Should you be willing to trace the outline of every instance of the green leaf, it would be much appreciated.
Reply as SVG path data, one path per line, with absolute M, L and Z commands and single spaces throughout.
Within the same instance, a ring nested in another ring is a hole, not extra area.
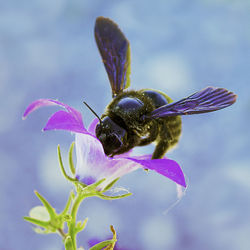
M 81 195 L 82 196 L 88 197 L 89 196 L 97 196 L 97 194 L 101 192 L 97 190 L 97 188 L 98 186 L 105 181 L 105 177 L 104 179 L 102 179 L 90 185 L 86 185 L 78 181 L 74 183 L 76 183 L 76 185 L 77 193 Z
M 75 195 L 73 191 L 71 191 L 70 195 L 64 209 L 60 215 L 61 215 L 65 216 L 68 212 L 70 208 L 72 201 L 75 197 Z
M 76 142 L 72 142 L 71 147 L 70 145 L 69 156 L 69 163 L 70 169 L 72 174 L 75 175 L 75 169 L 73 161 L 73 151 L 75 143 Z
M 109 190 L 109 189 L 113 187 L 113 186 L 120 178 L 119 177 L 117 178 L 110 183 L 104 188 L 103 192 L 105 192 Z
M 126 194 L 115 196 L 109 196 L 101 194 L 98 194 L 97 196 L 102 199 L 107 200 L 121 199 L 129 196 L 133 194 L 132 193 L 128 193 Z
M 77 232 L 78 232 L 82 231 L 85 227 L 88 221 L 88 218 L 86 218 L 83 222 L 79 221 L 76 226 L 76 228 Z
M 41 227 L 46 228 L 49 226 L 49 222 L 45 221 L 43 221 L 33 218 L 25 216 L 24 218 L 23 216 L 24 220 L 25 220 L 31 223 Z
M 116 232 L 113 226 L 111 224 L 110 228 L 113 234 L 113 236 L 112 240 L 107 240 L 99 243 L 89 249 L 90 250 L 100 250 L 104 248 L 105 246 L 105 249 L 103 250 L 113 250 L 116 242 L 117 241 L 117 237 Z
M 111 245 L 116 242 L 116 241 L 112 239 L 113 240 L 107 240 L 99 243 L 90 248 L 89 250 L 99 250 L 104 249 L 102 248 L 109 246 L 107 245 Z
M 56 216 L 55 210 L 54 209 L 46 199 L 40 194 L 36 191 L 35 192 L 36 195 L 43 204 L 45 208 L 46 208 L 49 214 L 51 219 L 54 219 Z
M 110 245 L 109 245 L 103 250 L 113 250 L 115 246 L 117 239 L 117 235 L 115 230 L 113 226 L 111 224 L 110 228 L 113 234 L 113 240 L 114 242 Z
M 87 186 L 86 188 L 87 188 L 91 189 L 96 188 L 107 179 L 104 178 L 92 184 Z
M 65 221 L 66 222 L 71 221 L 71 215 L 67 214 L 68 211 L 71 204 L 71 200 L 72 200 L 74 196 L 73 192 L 71 193 L 65 208 L 63 212 L 60 214 L 56 214 L 55 210 L 43 196 L 36 191 L 35 192 L 36 196 L 40 199 L 44 206 L 37 206 L 32 209 L 31 208 L 30 214 L 29 212 L 30 217 L 24 217 L 25 220 L 38 226 L 46 230 L 42 230 L 38 228 L 35 229 L 36 232 L 41 233 L 54 233 L 58 231 L 61 232 L 62 237 L 66 237 L 63 231 Z
M 76 181 L 75 178 L 73 178 L 69 176 L 68 176 L 66 172 L 63 164 L 62 159 L 60 148 L 60 146 L 59 144 L 57 148 L 58 150 L 58 158 L 60 167 L 63 174 L 66 179 L 72 182 L 75 182 Z
M 88 185 L 85 184 L 77 180 L 76 180 L 74 184 L 76 185 L 76 191 L 77 193 L 82 191 L 82 190 L 88 186 Z

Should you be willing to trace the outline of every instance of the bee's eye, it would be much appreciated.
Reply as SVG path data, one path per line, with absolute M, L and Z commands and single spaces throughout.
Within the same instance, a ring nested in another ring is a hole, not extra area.
M 102 143 L 106 143 L 107 139 L 107 138 L 106 134 L 103 134 L 103 133 L 99 135 L 98 138 Z
M 110 155 L 116 152 L 121 148 L 123 144 L 115 134 L 111 134 L 107 135 L 104 133 L 103 133 L 99 136 L 99 140 L 100 140 L 102 144 L 106 155 Z
M 101 133 L 99 137 L 99 139 L 103 144 L 104 145 L 109 147 L 110 148 L 115 149 L 119 148 L 122 144 L 122 142 L 115 134 L 111 134 L 107 135 L 105 133 Z
M 124 143 L 126 142 L 127 134 L 126 130 L 121 127 L 117 124 L 111 120 L 111 118 L 107 116 L 103 119 L 101 123 L 96 126 L 96 137 L 99 139 L 103 146 L 106 155 L 112 155 L 122 148 Z
M 101 124 L 97 124 L 95 131 L 97 137 L 98 137 L 103 134 L 103 126 Z

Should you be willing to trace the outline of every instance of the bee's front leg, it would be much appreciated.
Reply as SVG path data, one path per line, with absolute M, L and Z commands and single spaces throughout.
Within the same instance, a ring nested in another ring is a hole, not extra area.
M 159 132 L 159 128 L 157 123 L 156 122 L 152 122 L 151 126 L 150 124 L 149 126 L 150 126 L 148 130 L 148 136 L 140 140 L 139 144 L 137 145 L 140 146 L 144 146 L 149 144 L 156 140 L 157 137 Z

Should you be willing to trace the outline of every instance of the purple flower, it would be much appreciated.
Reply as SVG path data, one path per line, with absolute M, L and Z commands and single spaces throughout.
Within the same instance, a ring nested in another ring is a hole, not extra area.
M 105 181 L 98 186 L 101 190 L 110 183 L 116 179 L 139 168 L 154 170 L 158 173 L 172 180 L 181 186 L 186 187 L 185 179 L 182 171 L 177 162 L 166 158 L 160 159 L 151 159 L 151 155 L 137 156 L 130 156 L 130 152 L 115 156 L 111 158 L 105 155 L 103 147 L 100 141 L 95 137 L 95 128 L 99 120 L 94 119 L 88 129 L 85 128 L 82 119 L 81 113 L 73 108 L 56 100 L 44 99 L 39 99 L 29 105 L 24 113 L 23 118 L 25 118 L 33 111 L 41 107 L 55 105 L 62 106 L 65 110 L 58 111 L 51 116 L 43 130 L 67 130 L 75 133 L 75 142 L 77 163 L 76 166 L 76 179 L 88 185 L 105 178 Z

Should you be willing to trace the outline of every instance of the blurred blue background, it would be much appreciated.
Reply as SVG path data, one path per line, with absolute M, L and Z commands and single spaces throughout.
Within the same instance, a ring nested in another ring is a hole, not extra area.
M 154 88 L 165 92 L 177 100 L 209 85 L 224 87 L 238 94 L 238 99 L 236 104 L 222 111 L 183 118 L 183 134 L 178 147 L 167 155 L 180 163 L 186 175 L 189 186 L 185 196 L 177 205 L 165 213 L 177 200 L 175 184 L 161 176 L 151 172 L 137 171 L 126 176 L 119 181 L 118 185 L 128 188 L 135 195 L 122 200 L 109 202 L 93 198 L 85 201 L 79 212 L 79 220 L 88 215 L 89 221 L 86 230 L 79 234 L 79 243 L 87 248 L 87 241 L 95 237 L 104 239 L 110 236 L 109 224 L 115 225 L 119 238 L 119 249 L 158 250 L 217 250 L 221 249 L 234 250 L 250 250 L 250 158 L 249 147 L 250 135 L 249 131 L 250 89 L 250 2 L 246 0 L 197 0 L 191 1 L 179 0 L 159 1 L 131 0 L 122 1 L 46 0 L 22 1 L 0 1 L 0 157 L 1 161 L 0 174 L 0 250 L 21 249 L 52 250 L 63 249 L 60 237 L 56 235 L 43 236 L 34 233 L 30 224 L 24 222 L 22 218 L 32 207 L 40 204 L 32 190 L 37 190 L 42 194 L 60 211 L 66 202 L 71 185 L 64 180 L 59 170 L 56 152 L 57 143 L 61 145 L 65 162 L 67 158 L 67 150 L 74 137 L 68 132 L 40 132 L 50 114 L 57 109 L 53 108 L 45 108 L 33 114 L 26 121 L 21 121 L 22 114 L 28 104 L 37 98 L 54 98 L 81 110 L 86 125 L 93 119 L 93 115 L 83 104 L 83 99 L 100 115 L 112 98 L 107 75 L 102 64 L 94 39 L 93 32 L 95 18 L 101 15 L 109 17 L 117 22 L 131 43 L 132 53 L 132 87 L 136 89 L 145 88 Z M 138 149 L 137 153 L 148 153 L 153 151 L 153 146 Z

